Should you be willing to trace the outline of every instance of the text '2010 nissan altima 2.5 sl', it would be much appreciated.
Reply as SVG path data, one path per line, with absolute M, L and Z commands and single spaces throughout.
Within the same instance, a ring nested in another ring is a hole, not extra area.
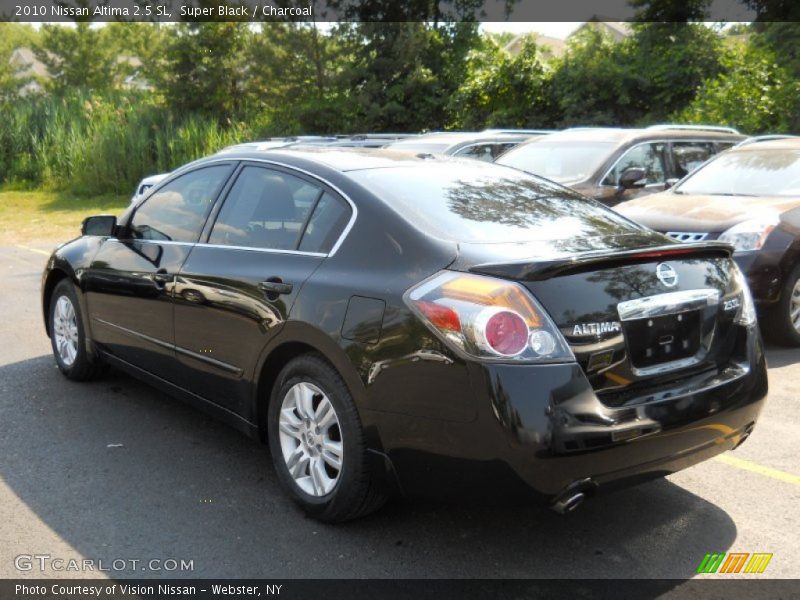
M 226 153 L 197 161 L 171 174 L 120 217 L 89 217 L 81 237 L 58 248 L 47 263 L 42 286 L 45 321 L 59 368 L 69 379 L 89 379 L 103 363 L 116 366 L 210 411 L 248 433 L 268 441 L 278 477 L 290 495 L 310 514 L 327 522 L 350 519 L 377 509 L 390 493 L 464 500 L 517 499 L 568 511 L 596 490 L 669 474 L 737 446 L 751 433 L 767 391 L 765 362 L 751 297 L 726 244 L 678 244 L 558 185 L 506 167 L 447 158 L 416 157 L 384 151 L 321 150 Z

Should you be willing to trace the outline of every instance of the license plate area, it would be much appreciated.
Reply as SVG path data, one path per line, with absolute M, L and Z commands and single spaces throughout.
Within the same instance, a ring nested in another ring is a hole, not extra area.
M 690 367 L 701 362 L 710 349 L 715 332 L 721 294 L 717 289 L 700 289 L 667 293 L 624 301 L 618 304 L 617 308 L 622 326 L 632 374 L 638 377 L 649 376 L 678 369 Z
M 681 313 L 637 319 L 624 322 L 624 332 L 627 340 L 630 359 L 633 366 L 640 369 L 646 369 L 653 366 L 691 358 L 699 352 L 701 345 L 702 320 L 700 311 L 695 310 Z

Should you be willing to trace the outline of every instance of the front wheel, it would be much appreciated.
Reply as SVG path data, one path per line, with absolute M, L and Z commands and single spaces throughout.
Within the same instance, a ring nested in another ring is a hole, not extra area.
M 319 355 L 307 354 L 294 359 L 283 368 L 275 383 L 269 405 L 267 427 L 271 454 L 279 479 L 294 500 L 311 516 L 324 522 L 340 522 L 363 516 L 380 508 L 387 497 L 370 469 L 362 428 L 356 407 L 346 386 L 336 370 Z
M 762 321 L 762 327 L 767 338 L 780 344 L 788 346 L 800 346 L 800 264 L 794 268 L 785 281 L 781 294 L 781 299 L 778 303 L 767 310 Z
M 85 381 L 93 378 L 100 372 L 100 366 L 96 361 L 92 361 L 86 350 L 86 334 L 80 312 L 77 298 L 72 283 L 65 278 L 55 286 L 50 302 L 49 325 L 52 350 L 58 367 L 63 374 L 70 379 L 78 381 Z

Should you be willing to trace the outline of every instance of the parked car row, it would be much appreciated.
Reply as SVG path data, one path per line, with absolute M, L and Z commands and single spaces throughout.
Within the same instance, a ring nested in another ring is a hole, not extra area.
M 87 218 L 80 238 L 59 247 L 49 259 L 42 281 L 42 313 L 58 367 L 67 378 L 86 381 L 110 364 L 196 405 L 269 444 L 279 482 L 307 513 L 327 522 L 343 521 L 375 511 L 394 492 L 413 497 L 517 498 L 567 512 L 598 491 L 672 473 L 742 444 L 752 432 L 767 393 L 767 372 L 753 298 L 739 264 L 779 307 L 789 297 L 788 313 L 775 312 L 788 327 L 800 311 L 800 287 L 781 275 L 796 262 L 797 221 L 786 200 L 797 190 L 796 140 L 755 141 L 727 150 L 745 138 L 731 131 L 663 127 L 632 131 L 579 129 L 557 133 L 488 131 L 472 138 L 441 133 L 390 142 L 392 148 L 368 148 L 383 138 L 272 140 L 237 145 L 163 175 L 120 215 Z M 544 177 L 557 177 L 615 206 L 617 211 Z M 750 209 L 730 207 L 755 196 L 769 194 Z M 636 190 L 661 193 L 618 205 Z M 504 154 L 499 147 L 520 137 L 529 140 Z

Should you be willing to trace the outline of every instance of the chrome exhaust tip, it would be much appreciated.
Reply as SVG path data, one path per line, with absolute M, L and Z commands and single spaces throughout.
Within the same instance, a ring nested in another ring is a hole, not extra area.
M 573 511 L 585 500 L 586 496 L 583 492 L 576 492 L 562 497 L 558 499 L 551 504 L 550 508 L 556 512 L 563 515 Z

